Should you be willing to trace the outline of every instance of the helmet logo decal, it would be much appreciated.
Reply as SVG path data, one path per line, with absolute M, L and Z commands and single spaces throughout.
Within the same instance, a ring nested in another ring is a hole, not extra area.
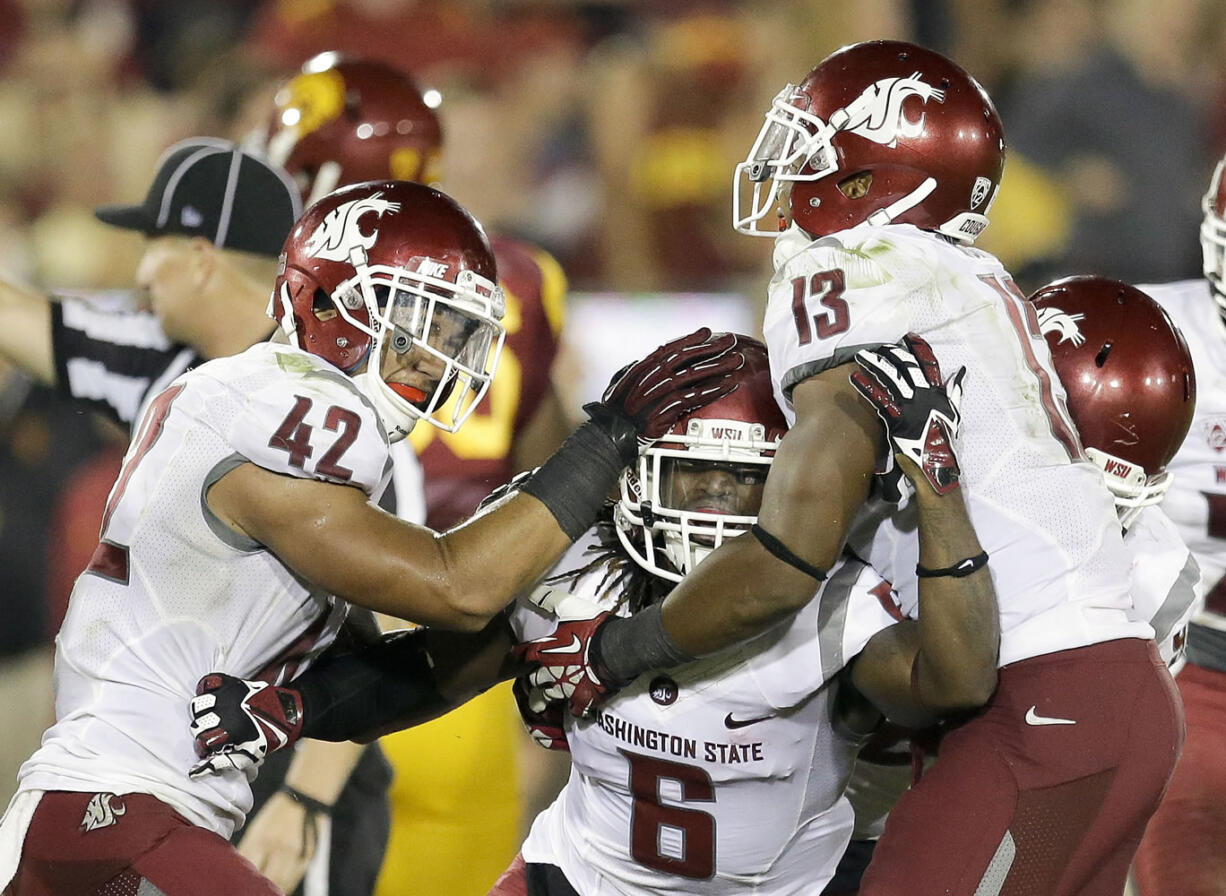
M 1045 336 L 1050 333 L 1056 333 L 1060 336 L 1057 344 L 1062 344 L 1066 341 L 1071 341 L 1074 346 L 1079 346 L 1085 342 L 1085 336 L 1081 333 L 1078 322 L 1084 319 L 1085 315 L 1081 313 L 1069 314 L 1057 308 L 1047 307 L 1038 310 L 1038 320 L 1041 333 Z
M 343 77 L 336 71 L 323 71 L 301 74 L 293 78 L 275 99 L 282 126 L 293 129 L 299 137 L 308 134 L 339 117 L 344 108 L 346 91 Z
M 445 263 L 428 258 L 422 258 L 417 267 L 417 272 L 426 276 L 438 279 L 444 279 L 450 267 Z
M 931 100 L 944 103 L 945 92 L 922 81 L 918 71 L 908 77 L 880 79 L 870 86 L 843 111 L 847 116 L 847 123 L 838 129 L 852 132 L 872 141 L 891 148 L 896 147 L 899 137 L 915 137 L 921 134 L 925 123 L 923 113 L 915 120 L 908 119 L 903 110 L 903 104 L 909 97 L 918 96 L 924 102 Z
M 1126 480 L 1131 478 L 1136 468 L 1134 466 L 1116 458 L 1112 458 L 1108 457 L 1104 462 L 1103 471 L 1109 475 L 1120 477 Z M 1127 444 L 1135 444 L 1135 442 L 1124 443 Z
M 363 216 L 372 211 L 378 218 L 387 213 L 396 213 L 401 204 L 382 199 L 382 192 L 344 203 L 331 211 L 304 243 L 304 252 L 311 257 L 334 261 L 348 261 L 354 249 L 369 250 L 377 240 L 377 226 L 368 234 L 363 233 L 359 224 Z
M 679 695 L 679 688 L 677 684 L 670 676 L 660 675 L 651 680 L 648 692 L 652 700 L 660 706 L 669 706 L 676 702 Z
M 984 202 L 988 195 L 991 187 L 991 180 L 985 177 L 978 176 L 973 184 L 970 201 L 970 206 L 972 210 L 977 208 Z

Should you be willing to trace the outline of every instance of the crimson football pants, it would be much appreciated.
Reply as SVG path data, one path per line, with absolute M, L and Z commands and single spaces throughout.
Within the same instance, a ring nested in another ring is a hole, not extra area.
M 1184 702 L 1188 732 L 1185 748 L 1165 798 L 1148 825 L 1135 861 L 1135 881 L 1140 896 L 1219 896 L 1226 893 L 1226 740 L 1226 674 L 1188 663 L 1175 680 Z
M 937 761 L 893 809 L 860 888 L 860 896 L 1119 896 L 1146 823 L 1159 804 L 1183 744 L 1184 722 L 1177 690 L 1152 641 L 1121 639 L 1020 661 L 1001 669 L 997 692 L 978 715 L 944 735 Z
M 547 864 L 525 863 L 522 854 L 518 854 L 507 869 L 494 884 L 487 896 L 578 896 L 577 892 L 570 884 L 557 866 Z
M 27 831 L 17 872 L 6 893 L 15 896 L 233 896 L 284 896 L 282 891 L 265 878 L 222 837 L 187 821 L 167 805 L 147 794 L 119 795 L 48 791 L 41 799 Z M 94 797 L 101 797 L 105 811 L 86 813 Z

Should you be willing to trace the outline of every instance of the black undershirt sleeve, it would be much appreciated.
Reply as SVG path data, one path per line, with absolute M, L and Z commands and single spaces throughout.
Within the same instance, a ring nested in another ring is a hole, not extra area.
M 327 741 L 368 741 L 391 731 L 399 730 L 434 717 L 448 708 L 449 704 L 439 691 L 425 644 L 425 630 L 391 632 L 375 643 L 350 652 L 325 656 L 291 684 L 302 696 L 304 721 L 302 736 Z

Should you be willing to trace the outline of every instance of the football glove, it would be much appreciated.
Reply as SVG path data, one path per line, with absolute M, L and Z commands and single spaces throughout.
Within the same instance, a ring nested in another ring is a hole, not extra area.
M 191 778 L 233 769 L 245 772 L 257 768 L 269 753 L 291 746 L 300 736 L 303 718 L 301 697 L 296 690 L 238 678 L 222 673 L 211 673 L 198 680 L 197 695 L 190 703 L 191 719 L 190 728 L 195 740 L 195 752 L 203 759 L 188 772 Z
M 628 365 L 614 375 L 601 400 L 583 406 L 590 418 L 612 438 L 627 466 L 635 461 L 642 443 L 648 443 L 664 435 L 682 417 L 731 392 L 737 386 L 730 376 L 744 365 L 744 356 L 738 348 L 735 334 L 724 333 L 714 337 L 708 328 L 702 328 L 690 334 L 664 344 L 641 360 Z
M 900 454 L 914 462 L 936 494 L 945 494 L 958 487 L 961 470 L 953 447 L 961 424 L 959 409 L 966 369 L 962 366 L 943 384 L 938 363 L 928 343 L 916 334 L 908 333 L 899 343 L 858 351 L 855 357 L 859 368 L 850 374 L 851 383 L 873 407 L 885 426 L 892 453 Z M 901 484 L 891 459 L 883 475 L 888 498 L 901 499 Z M 897 496 L 888 494 L 891 489 L 897 490 Z
M 614 617 L 608 612 L 581 598 L 551 589 L 543 589 L 541 594 L 532 598 L 535 603 L 558 618 L 558 626 L 552 634 L 512 647 L 513 655 L 522 662 L 539 666 L 525 676 L 529 691 L 528 700 L 532 712 L 544 712 L 548 702 L 564 702 L 574 716 L 585 716 L 628 683 L 615 680 L 599 661 L 599 638 L 602 627 Z
M 559 702 L 544 702 L 543 708 L 534 710 L 533 705 L 540 706 L 543 698 L 535 697 L 526 677 L 519 677 L 513 682 L 512 690 L 523 725 L 532 739 L 541 747 L 551 750 L 569 752 L 569 746 L 565 734 L 565 706 Z

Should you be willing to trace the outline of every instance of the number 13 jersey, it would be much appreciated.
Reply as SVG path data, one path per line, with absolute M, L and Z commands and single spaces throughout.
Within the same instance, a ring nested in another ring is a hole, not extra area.
M 854 359 L 856 350 L 896 342 L 911 331 L 928 340 L 946 376 L 967 367 L 958 453 L 970 516 L 989 559 L 1002 619 L 1000 664 L 1122 637 L 1152 637 L 1148 624 L 1130 619 L 1129 562 L 1114 507 L 1097 469 L 1085 459 L 1034 311 L 996 257 L 905 224 L 876 227 L 865 224 L 815 241 L 795 227 L 777 237 L 764 330 L 778 402 L 791 423 L 795 418 L 791 391 L 802 380 Z M 916 516 L 913 506 L 896 507 L 871 498 L 852 525 L 847 545 L 894 585 L 906 614 L 915 615 L 918 601 Z
M 238 535 L 209 512 L 205 497 L 211 484 L 246 461 L 280 474 L 352 485 L 377 498 L 389 478 L 388 442 L 376 414 L 347 376 L 316 357 L 286 346 L 262 343 L 237 356 L 215 360 L 181 376 L 151 402 L 140 421 L 106 506 L 99 547 L 88 569 L 77 579 L 55 653 L 56 722 L 19 774 L 19 789 L 150 793 L 195 823 L 227 836 L 252 804 L 248 781 L 238 772 L 189 780 L 186 773 L 196 760 L 185 708 L 201 675 L 216 669 L 241 677 L 283 681 L 300 671 L 334 640 L 348 605 L 309 587 L 260 544 Z

